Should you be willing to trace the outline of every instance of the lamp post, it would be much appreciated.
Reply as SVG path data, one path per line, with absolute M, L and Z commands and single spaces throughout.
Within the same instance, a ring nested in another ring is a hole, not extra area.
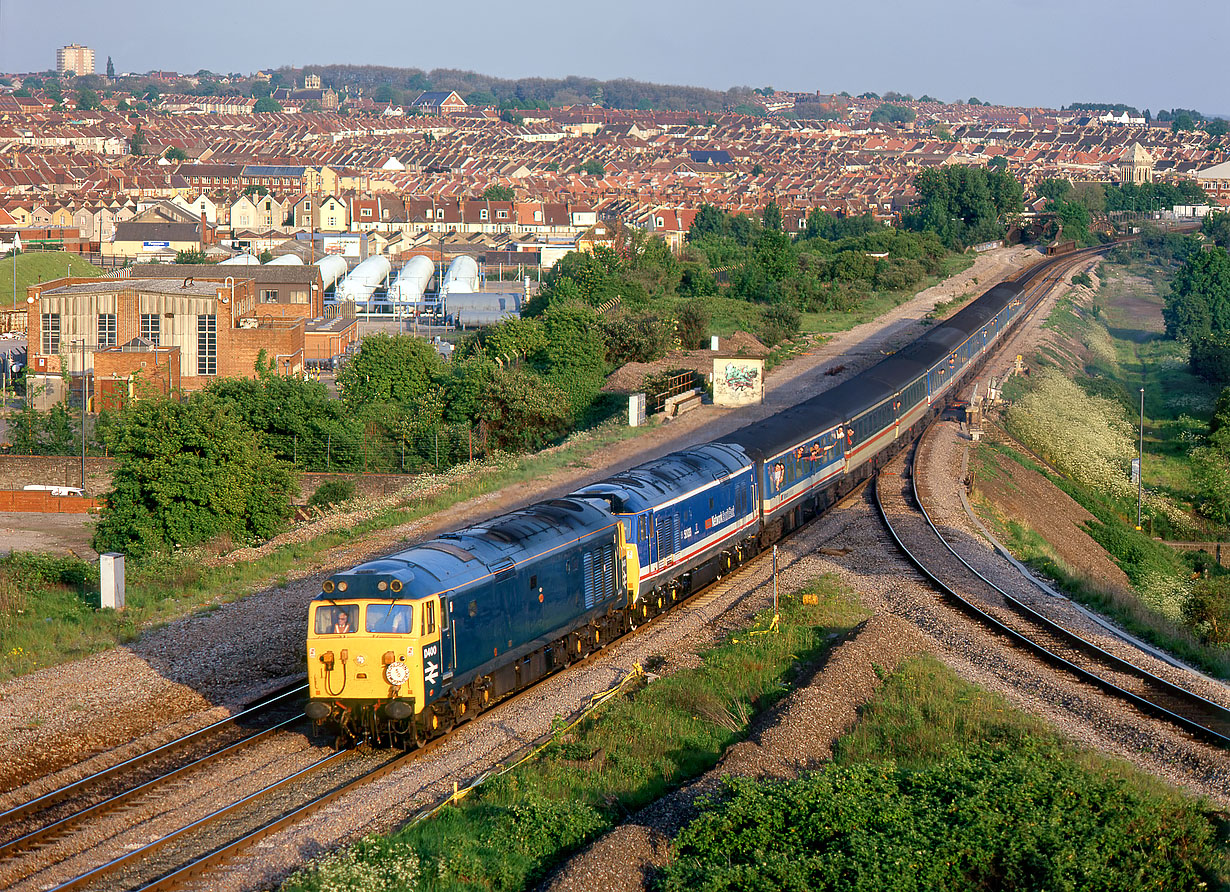
M 87 375 L 85 358 L 86 352 L 86 343 L 83 335 L 81 342 L 82 380 L 81 440 L 81 485 L 83 494 L 86 488 L 86 423 L 87 389 Z
M 1140 391 L 1140 424 L 1139 428 L 1140 434 L 1137 475 L 1138 479 L 1138 512 L 1136 528 L 1139 532 L 1142 528 L 1142 507 L 1143 485 L 1143 422 L 1144 400 L 1145 389 L 1141 386 Z

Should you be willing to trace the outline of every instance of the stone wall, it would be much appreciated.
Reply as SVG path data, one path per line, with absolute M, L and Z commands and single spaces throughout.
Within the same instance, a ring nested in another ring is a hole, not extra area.
M 0 457 L 0 489 L 19 490 L 29 484 L 81 487 L 81 456 L 23 456 L 5 455 Z M 86 496 L 97 497 L 110 490 L 116 460 L 109 458 L 86 458 Z

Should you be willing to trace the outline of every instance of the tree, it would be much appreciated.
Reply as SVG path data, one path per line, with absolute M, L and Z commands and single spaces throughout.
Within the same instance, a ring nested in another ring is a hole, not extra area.
M 1172 133 L 1178 133 L 1184 131 L 1189 131 L 1195 129 L 1195 122 L 1192 116 L 1186 113 L 1182 113 L 1175 116 L 1172 121 L 1171 127 Z
M 988 169 L 995 170 L 1008 170 L 1008 161 L 1006 157 L 1001 155 L 993 156 L 988 163 Z
M 758 177 L 764 175 L 764 169 L 760 162 L 755 162 L 751 170 L 751 175 Z
M 130 153 L 133 155 L 142 155 L 147 142 L 147 139 L 140 122 L 138 122 L 130 140 Z
M 871 123 L 904 123 L 914 121 L 917 114 L 910 108 L 890 103 L 883 103 L 872 112 L 869 119 Z
M 499 112 L 499 118 L 503 121 L 511 124 L 515 126 L 523 126 L 525 122 L 525 118 L 514 111 L 510 109 L 505 109 Z
M 1039 182 L 1035 188 L 1035 194 L 1040 197 L 1045 198 L 1051 201 L 1056 201 L 1064 198 L 1071 191 L 1072 187 L 1071 182 L 1065 179 L 1044 179 Z
M 481 409 L 481 418 L 485 424 L 492 444 L 497 448 L 517 452 L 537 449 L 559 436 L 566 430 L 569 407 L 568 401 L 558 388 L 527 369 L 517 368 L 497 368 L 494 373 Z
M 78 91 L 76 103 L 77 110 L 99 110 L 102 106 L 100 98 L 96 91 L 89 89 L 82 89 Z
M 1163 310 L 1167 336 L 1192 343 L 1210 334 L 1230 334 L 1230 257 L 1224 248 L 1215 247 L 1212 251 L 1200 251 L 1187 258 L 1175 273 Z
M 775 200 L 771 200 L 763 209 L 762 214 L 762 224 L 765 230 L 781 231 L 783 227 L 782 215 L 780 207 Z
M 962 247 L 1004 236 L 1006 218 L 1021 211 L 1023 204 L 1023 190 L 1019 181 L 1008 171 L 955 165 L 938 168 L 928 168 L 918 173 L 914 180 L 916 198 L 902 221 L 907 229 L 936 232 L 947 247 Z
M 167 160 L 179 162 L 186 161 L 188 157 L 187 153 L 182 149 L 176 146 L 172 146 L 165 151 L 164 156 Z
M 106 433 L 106 444 L 118 460 L 111 492 L 107 494 L 93 542 L 98 551 L 121 551 L 139 559 L 153 552 L 205 543 L 222 534 L 240 542 L 266 539 L 278 532 L 290 514 L 290 499 L 296 485 L 290 469 L 261 447 L 258 435 L 216 398 L 198 393 L 181 402 L 167 399 L 138 402 L 124 410 Z
M 1189 362 L 1192 372 L 1212 384 L 1223 387 L 1230 383 L 1230 334 L 1222 333 L 1211 333 L 1194 338 L 1191 343 Z
M 603 176 L 605 173 L 605 169 L 601 162 L 595 159 L 589 159 L 577 168 L 580 172 L 596 176 Z
M 397 403 L 410 407 L 417 406 L 428 396 L 434 376 L 440 371 L 441 361 L 435 349 L 427 341 L 404 334 L 391 335 L 380 333 L 363 338 L 358 354 L 338 372 L 337 383 L 347 407 L 355 411 L 380 403 Z
M 1216 245 L 1230 251 L 1230 211 L 1213 212 L 1204 218 L 1201 231 L 1207 237 Z
M 266 96 L 256 100 L 253 107 L 254 113 L 279 113 L 283 111 L 282 106 L 270 96 Z
M 176 264 L 204 264 L 210 262 L 207 256 L 204 252 L 197 249 L 177 250 L 175 261 Z
M 543 328 L 546 344 L 530 358 L 543 377 L 565 395 L 568 414 L 573 419 L 579 419 L 597 397 L 605 378 L 605 343 L 597 314 L 590 306 L 570 301 L 553 304 L 543 315 Z
M 513 201 L 515 198 L 515 190 L 510 186 L 498 184 L 494 184 L 487 187 L 482 194 L 482 199 L 490 201 Z
M 109 79 L 115 77 L 115 67 L 111 57 L 108 56 L 106 64 L 106 75 Z
M 1206 122 L 1204 128 L 1208 135 L 1212 137 L 1219 138 L 1226 135 L 1230 128 L 1226 120 L 1219 118 L 1215 118 Z

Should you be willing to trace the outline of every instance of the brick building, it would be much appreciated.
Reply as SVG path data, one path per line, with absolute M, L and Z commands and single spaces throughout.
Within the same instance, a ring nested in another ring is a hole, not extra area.
M 62 399 L 66 376 L 74 389 L 81 389 L 80 375 L 94 375 L 93 393 L 113 397 L 130 392 L 139 398 L 138 381 L 148 382 L 158 390 L 199 390 L 218 377 L 255 377 L 255 365 L 262 349 L 279 373 L 300 374 L 304 369 L 306 319 L 302 316 L 286 318 L 260 313 L 255 279 L 236 279 L 231 282 L 200 280 L 190 276 L 181 278 L 102 279 L 69 277 L 30 287 L 27 291 L 28 364 L 42 391 L 38 401 L 43 409 Z

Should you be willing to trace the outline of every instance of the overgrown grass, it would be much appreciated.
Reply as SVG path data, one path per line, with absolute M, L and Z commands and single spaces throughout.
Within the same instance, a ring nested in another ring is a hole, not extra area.
M 16 261 L 16 279 L 18 304 L 24 304 L 26 288 L 31 285 L 70 275 L 77 276 L 99 276 L 103 271 L 78 255 L 61 252 L 33 252 L 19 254 L 15 260 L 11 257 L 0 258 L 0 309 L 13 307 L 13 286 L 14 274 L 13 265 Z
M 266 556 L 222 566 L 207 565 L 200 550 L 153 557 L 142 565 L 128 562 L 125 611 L 100 610 L 97 566 L 72 558 L 63 559 L 17 553 L 0 562 L 0 572 L 7 575 L 16 607 L 12 612 L 0 610 L 0 681 L 132 641 L 142 632 L 205 607 L 235 600 L 260 588 L 310 574 L 330 549 L 353 543 L 357 538 L 444 512 L 473 497 L 544 477 L 559 469 L 584 465 L 607 447 L 644 431 L 613 422 L 574 436 L 559 447 L 532 456 L 502 456 L 435 477 L 414 478 L 419 490 L 442 482 L 444 490 L 426 497 L 410 492 L 393 505 L 347 527 L 324 532 L 307 541 L 279 546 Z M 67 561 L 82 581 L 67 585 L 10 569 L 45 559 L 52 562 Z M 0 587 L 0 609 L 6 596 Z
M 1124 571 L 1134 588 L 1150 600 L 1074 571 L 1036 531 L 1018 519 L 1005 516 L 986 500 L 979 500 L 976 506 L 999 540 L 1022 562 L 1055 583 L 1058 588 L 1075 600 L 1107 616 L 1133 634 L 1218 677 L 1230 679 L 1230 648 L 1205 644 L 1181 618 L 1182 599 L 1186 597 L 1186 580 L 1192 570 L 1181 555 L 1123 521 L 1105 501 L 1041 464 L 1005 445 L 983 440 L 974 452 L 971 463 L 977 480 L 1006 476 L 990 457 L 996 453 L 1045 476 L 1097 518 L 1087 529 L 1091 536 Z
M 714 802 L 675 839 L 673 858 L 657 888 L 671 892 L 746 889 L 928 890 L 933 889 L 1225 889 L 1230 879 L 1225 818 L 1119 762 L 1073 749 L 1033 719 L 1015 712 L 1003 700 L 962 682 L 930 657 L 912 660 L 891 677 L 852 733 L 838 744 L 834 765 L 789 783 L 733 780 L 724 798 Z
M 753 634 L 768 627 L 770 616 L 762 613 L 752 629 L 741 631 L 703 655 L 701 667 L 669 674 L 628 698 L 613 701 L 566 733 L 560 733 L 536 758 L 479 788 L 475 793 L 431 819 L 300 872 L 283 886 L 284 892 L 335 889 L 367 890 L 368 875 L 392 870 L 391 862 L 417 867 L 416 890 L 514 890 L 528 887 L 574 850 L 617 824 L 623 817 L 713 766 L 725 748 L 743 736 L 750 718 L 786 694 L 801 665 L 811 662 L 866 614 L 832 579 L 817 580 L 808 590 L 818 595 L 818 605 L 804 605 L 794 597 L 783 598 L 781 622 L 777 633 Z

